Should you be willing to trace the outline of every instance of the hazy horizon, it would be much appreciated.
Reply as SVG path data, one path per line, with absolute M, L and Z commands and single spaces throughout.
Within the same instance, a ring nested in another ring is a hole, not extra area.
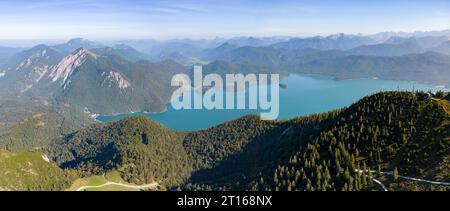
M 450 31 L 450 28 L 446 29 L 439 30 L 421 31 L 418 30 L 414 31 L 382 31 L 375 33 L 369 34 L 357 33 L 359 34 L 354 34 L 342 32 L 326 34 L 317 34 L 292 36 L 282 35 L 253 36 L 251 35 L 222 36 L 208 37 L 187 37 L 165 38 L 167 39 L 161 38 L 147 37 L 141 38 L 105 39 L 92 39 L 84 37 L 79 36 L 75 36 L 70 38 L 64 39 L 0 39 L 0 47 L 29 47 L 40 44 L 54 45 L 57 44 L 65 43 L 71 40 L 80 38 L 92 41 L 103 43 L 109 43 L 125 41 L 140 41 L 147 40 L 145 41 L 167 42 L 181 40 L 191 40 L 195 41 L 202 40 L 214 40 L 219 39 L 226 40 L 236 38 L 297 38 L 308 38 L 312 37 L 319 36 L 325 37 L 339 34 L 350 35 L 373 36 L 383 33 L 404 34 L 424 33 L 433 32 L 439 32 Z

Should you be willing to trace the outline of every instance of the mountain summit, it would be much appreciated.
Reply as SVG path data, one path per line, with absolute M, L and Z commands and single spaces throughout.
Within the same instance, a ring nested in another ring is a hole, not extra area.
M 62 85 L 65 87 L 67 84 L 69 77 L 73 74 L 74 70 L 84 63 L 87 57 L 93 58 L 97 58 L 97 55 L 84 48 L 80 48 L 67 56 L 60 61 L 52 70 L 52 71 L 49 76 L 53 82 L 55 82 L 59 80 L 62 80 Z
M 61 44 L 54 46 L 54 48 L 62 52 L 66 52 L 67 53 L 72 52 L 80 48 L 84 48 L 89 49 L 105 47 L 103 44 L 85 39 L 81 38 L 76 38 L 71 40 L 70 40 L 66 43 Z

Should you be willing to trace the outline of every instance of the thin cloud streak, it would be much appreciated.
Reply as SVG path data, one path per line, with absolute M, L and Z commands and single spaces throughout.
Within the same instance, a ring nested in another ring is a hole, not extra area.
M 371 33 L 377 31 L 397 31 L 440 30 L 450 28 L 450 2 L 441 0 L 419 1 L 420 0 L 398 1 L 387 0 L 367 1 L 348 0 L 344 1 L 326 0 L 317 1 L 307 0 L 279 0 L 275 1 L 247 0 L 230 0 L 226 2 L 209 0 L 55 0 L 2 0 L 0 4 L 0 39 L 7 39 L 20 37 L 33 39 L 41 37 L 60 39 L 67 39 L 74 36 L 78 36 L 82 33 L 89 38 L 103 38 L 108 39 L 137 37 L 160 38 L 207 37 L 224 36 L 269 35 L 282 36 L 310 35 L 336 33 Z

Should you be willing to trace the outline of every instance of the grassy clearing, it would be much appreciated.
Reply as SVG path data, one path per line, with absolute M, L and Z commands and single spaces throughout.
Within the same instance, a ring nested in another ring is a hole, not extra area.
M 106 172 L 105 177 L 108 181 L 113 182 L 126 184 L 128 183 L 124 181 L 121 177 L 119 172 L 117 171 L 112 171 L 107 173 Z
M 139 189 L 123 187 L 124 186 L 113 185 L 109 185 L 107 186 L 96 188 L 91 188 L 85 189 L 88 191 L 139 191 Z
M 84 178 L 80 178 L 75 181 L 67 191 L 75 191 L 84 186 L 97 186 L 105 184 L 109 182 L 113 182 L 117 183 L 135 185 L 126 182 L 120 177 L 120 173 L 117 171 L 112 171 L 102 176 L 93 176 Z M 118 185 L 107 185 L 107 186 L 95 188 L 90 188 L 84 189 L 87 191 L 138 191 L 139 189 L 120 186 Z
M 102 176 L 91 176 L 93 177 L 80 178 L 74 181 L 74 183 L 66 190 L 71 191 L 75 191 L 81 187 L 86 186 L 96 186 L 104 184 L 108 182 L 108 180 Z

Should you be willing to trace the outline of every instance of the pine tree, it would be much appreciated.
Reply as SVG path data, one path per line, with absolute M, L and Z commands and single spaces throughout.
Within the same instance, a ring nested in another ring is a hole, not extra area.
M 393 178 L 394 182 L 397 182 L 398 180 L 398 171 L 397 167 L 395 167 L 393 173 Z

